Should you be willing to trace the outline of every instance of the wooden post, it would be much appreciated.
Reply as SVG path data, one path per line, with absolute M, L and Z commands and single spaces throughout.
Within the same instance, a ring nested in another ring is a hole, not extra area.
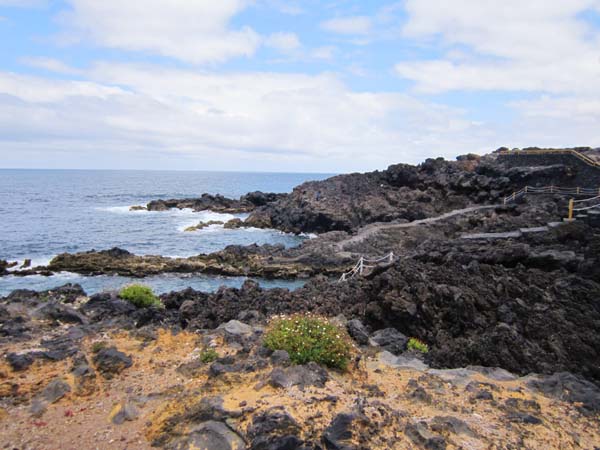
M 528 186 L 526 186 L 525 189 L 525 193 L 529 192 L 528 191 Z
M 550 188 L 550 193 L 553 193 L 553 185 L 551 185 Z
M 580 187 L 577 187 L 577 193 L 579 196 L 580 192 Z
M 359 267 L 359 274 L 361 275 L 363 274 L 364 266 L 364 258 L 362 257 L 360 258 Z
M 569 202 L 569 209 L 568 218 L 569 220 L 573 220 L 574 204 L 574 199 L 570 199 Z
M 394 257 L 394 253 L 392 252 L 390 252 L 389 257 L 389 262 L 392 263 L 393 263 Z

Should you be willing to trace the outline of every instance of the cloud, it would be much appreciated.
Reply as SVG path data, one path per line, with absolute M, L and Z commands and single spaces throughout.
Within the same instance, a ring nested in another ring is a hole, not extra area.
M 329 32 L 346 35 L 366 35 L 371 31 L 372 23 L 371 19 L 366 16 L 355 16 L 351 17 L 342 17 L 331 19 L 321 23 L 321 28 Z
M 524 2 L 513 0 L 498 2 L 490 0 L 460 0 L 444 3 L 433 0 L 407 0 L 406 7 L 409 17 L 404 30 L 404 37 L 449 50 L 445 56 L 431 60 L 402 61 L 396 65 L 397 74 L 415 81 L 417 90 L 430 93 L 438 93 L 453 90 L 486 90 L 537 91 L 558 93 L 579 92 L 590 89 L 600 93 L 600 55 L 597 50 L 600 43 L 600 32 L 582 20 L 580 14 L 598 4 L 598 0 L 575 0 L 550 2 L 539 0 Z
M 422 101 L 397 93 L 353 92 L 333 74 L 314 75 L 266 73 L 240 73 L 220 74 L 123 64 L 101 63 L 89 71 L 90 83 L 0 74 L 0 152 L 6 151 L 17 142 L 23 151 L 58 148 L 78 154 L 86 153 L 91 160 L 109 149 L 122 160 L 143 150 L 144 155 L 159 154 L 188 167 L 190 158 L 203 167 L 257 170 L 274 167 L 280 170 L 364 170 L 386 166 L 391 161 L 421 161 L 424 157 L 441 155 L 450 156 L 459 148 L 472 148 L 489 140 L 481 137 L 482 130 L 464 118 L 461 111 Z
M 19 60 L 22 64 L 24 64 L 28 66 L 46 70 L 52 72 L 68 75 L 75 75 L 84 73 L 81 70 L 71 67 L 59 60 L 51 58 L 43 57 L 24 57 Z
M 119 0 L 68 0 L 72 7 L 71 11 L 62 14 L 61 20 L 68 28 L 66 39 L 78 38 L 91 40 L 101 46 L 131 51 L 149 52 L 196 64 L 222 62 L 233 57 L 252 56 L 260 43 L 260 36 L 249 27 L 234 28 L 230 26 L 231 19 L 245 9 L 249 4 L 249 0 L 221 0 L 217 2 L 201 1 L 177 0 L 166 2 L 162 0 L 129 0 L 124 2 Z
M 263 3 L 268 7 L 276 10 L 283 14 L 294 16 L 300 15 L 305 13 L 305 9 L 301 7 L 299 2 L 292 1 L 288 0 L 264 0 Z
M 326 60 L 332 60 L 336 51 L 336 46 L 321 46 L 323 47 L 318 47 L 314 49 L 310 52 L 310 57 L 315 59 Z
M 45 6 L 47 4 L 47 0 L 0 0 L 0 6 L 17 7 L 22 7 L 26 8 L 35 7 Z
M 268 46 L 276 49 L 282 52 L 290 52 L 294 50 L 299 49 L 301 45 L 300 41 L 297 35 L 293 33 L 278 32 L 270 35 L 266 40 L 265 43 Z
M 600 118 L 600 29 L 586 19 L 585 13 L 600 6 L 599 0 L 531 1 L 508 0 L 497 2 L 490 0 L 441 2 L 433 0 L 406 0 L 408 19 L 403 30 L 404 37 L 443 54 L 437 58 L 405 60 L 395 64 L 395 72 L 402 77 L 413 81 L 415 93 L 439 94 L 451 91 L 462 92 L 510 92 L 525 97 L 518 101 L 506 101 L 505 106 L 514 111 L 515 118 L 508 127 L 495 126 L 496 134 L 505 136 L 507 145 L 541 145 L 554 146 L 599 145 L 600 133 L 595 125 Z

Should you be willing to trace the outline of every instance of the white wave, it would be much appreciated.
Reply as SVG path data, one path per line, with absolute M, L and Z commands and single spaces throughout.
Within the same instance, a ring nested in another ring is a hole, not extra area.
M 31 263 L 29 268 L 40 266 L 47 266 L 53 258 L 53 256 L 42 256 L 36 257 L 31 259 Z M 17 262 L 17 266 L 7 269 L 9 272 L 14 271 L 21 270 L 21 266 L 24 264 L 24 260 L 12 259 L 8 262 Z
M 137 214 L 146 212 L 148 212 L 144 210 L 140 211 L 132 211 L 130 210 L 130 206 L 114 206 L 110 207 L 97 207 L 93 209 L 100 211 L 122 214 L 134 213 Z

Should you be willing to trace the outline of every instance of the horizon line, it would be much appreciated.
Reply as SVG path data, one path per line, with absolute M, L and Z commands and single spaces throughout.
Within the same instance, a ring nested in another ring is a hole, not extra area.
M 125 169 L 103 168 L 99 169 L 81 168 L 35 168 L 13 167 L 0 167 L 0 170 L 31 171 L 112 171 L 125 172 L 129 171 L 136 172 L 191 172 L 214 173 L 241 173 L 272 174 L 304 174 L 327 175 L 337 175 L 340 173 L 334 172 L 327 172 L 305 171 L 294 172 L 284 171 L 262 171 L 248 170 L 244 171 L 240 170 L 225 170 L 189 169 Z

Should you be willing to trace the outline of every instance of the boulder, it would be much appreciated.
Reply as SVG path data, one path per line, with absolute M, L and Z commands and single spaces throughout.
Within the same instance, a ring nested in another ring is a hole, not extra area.
M 232 320 L 228 322 L 219 326 L 218 329 L 224 331 L 226 335 L 233 336 L 248 336 L 252 335 L 254 331 L 252 327 L 239 321 L 235 320 Z
M 60 322 L 69 323 L 85 324 L 89 322 L 86 317 L 70 306 L 55 302 L 51 302 L 45 304 L 32 313 L 33 316 L 41 319 L 55 320 Z
M 362 345 L 368 345 L 369 341 L 369 334 L 365 326 L 360 320 L 356 319 L 351 319 L 353 320 L 348 321 L 346 325 L 349 334 L 354 340 L 357 344 Z
M 251 424 L 248 428 L 248 436 L 251 440 L 251 449 L 272 450 L 297 449 L 302 444 L 302 440 L 297 437 L 301 433 L 302 429 L 300 425 L 287 410 L 282 407 L 274 407 L 254 416 Z
M 274 387 L 279 388 L 288 388 L 294 386 L 298 386 L 302 389 L 308 386 L 324 387 L 329 378 L 328 372 L 316 363 L 312 362 L 305 365 L 301 365 L 284 368 L 276 368 L 269 374 L 269 384 Z
M 127 421 L 134 421 L 139 417 L 140 413 L 139 409 L 130 401 L 120 403 L 111 411 L 110 418 L 111 422 L 115 424 L 120 425 Z
M 236 218 L 230 220 L 224 224 L 224 228 L 227 229 L 238 229 L 244 227 L 245 225 L 244 221 L 238 218 Z
M 93 361 L 97 369 L 106 379 L 110 379 L 124 370 L 132 366 L 133 362 L 131 357 L 120 351 L 115 347 L 110 347 L 108 348 L 103 348 L 94 355 Z
M 55 379 L 48 384 L 40 394 L 39 398 L 49 403 L 54 403 L 62 398 L 71 391 L 70 385 L 61 379 Z
M 7 353 L 6 357 L 9 364 L 14 371 L 23 371 L 29 368 L 33 364 L 34 360 L 33 354 L 26 353 L 22 354 L 14 353 Z
M 57 378 L 50 382 L 41 393 L 36 396 L 33 400 L 29 410 L 32 416 L 37 417 L 43 416 L 47 410 L 49 404 L 55 403 L 61 399 L 71 391 L 70 385 L 60 378 Z
M 528 387 L 549 397 L 562 401 L 566 401 L 580 405 L 580 409 L 588 414 L 592 414 L 600 412 L 600 388 L 596 385 L 574 374 L 565 372 L 562 372 L 547 376 L 540 375 L 534 376 L 527 382 Z
M 326 429 L 323 434 L 322 440 L 327 450 L 354 450 L 358 448 L 351 444 L 351 441 L 354 435 L 354 423 L 356 416 L 352 414 L 343 413 L 337 415 Z
M 191 450 L 195 449 L 210 450 L 244 450 L 246 445 L 243 439 L 222 422 L 212 421 L 207 421 L 201 423 L 193 428 L 187 436 L 179 439 L 166 448 L 176 450 Z
M 271 354 L 270 359 L 272 364 L 276 366 L 289 366 L 291 363 L 290 357 L 287 351 L 283 350 L 276 350 Z
M 406 436 L 415 444 L 420 447 L 429 450 L 445 450 L 447 446 L 445 439 L 441 436 L 434 434 L 430 432 L 426 423 L 424 422 L 413 422 L 407 424 L 404 431 Z
M 96 389 L 96 371 L 90 366 L 85 356 L 81 356 L 74 358 L 73 366 L 71 370 L 74 380 L 75 394 L 81 396 L 91 395 Z
M 370 341 L 372 345 L 379 346 L 384 349 L 395 355 L 398 355 L 404 351 L 408 342 L 408 338 L 397 330 L 393 328 L 385 328 L 387 329 L 378 330 L 371 336 Z
M 230 343 L 234 343 L 245 344 L 254 337 L 254 328 L 244 323 L 237 320 L 232 320 L 228 322 L 219 326 L 217 330 L 222 332 L 224 336 L 226 342 Z

